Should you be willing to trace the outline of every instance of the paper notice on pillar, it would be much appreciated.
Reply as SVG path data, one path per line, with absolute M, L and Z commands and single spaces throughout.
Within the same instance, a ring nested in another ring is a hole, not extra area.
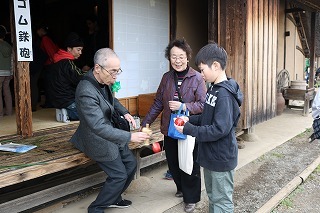
M 9 144 L 4 144 L 2 145 L 1 143 L 0 147 L 0 151 L 4 151 L 20 153 L 24 153 L 28 151 L 37 147 L 36 145 L 28 145 L 13 143 L 7 143 Z
M 17 60 L 20 61 L 33 61 L 32 40 L 31 22 L 30 11 L 30 7 L 29 0 L 14 0 L 14 9 L 15 21 L 16 35 L 17 51 L 16 49 L 17 56 Z

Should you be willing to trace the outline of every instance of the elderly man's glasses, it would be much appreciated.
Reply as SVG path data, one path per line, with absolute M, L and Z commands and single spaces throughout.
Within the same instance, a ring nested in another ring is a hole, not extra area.
M 99 64 L 98 64 L 101 68 L 107 72 L 112 76 L 115 76 L 121 74 L 123 72 L 121 68 L 120 68 L 116 71 L 110 72 L 102 66 Z

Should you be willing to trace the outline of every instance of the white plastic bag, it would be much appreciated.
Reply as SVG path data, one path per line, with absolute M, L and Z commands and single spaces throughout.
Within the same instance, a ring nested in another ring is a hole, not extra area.
M 178 152 L 179 168 L 186 173 L 190 175 L 191 175 L 193 168 L 193 152 L 195 144 L 195 137 L 193 137 L 189 135 L 187 135 L 187 138 L 183 140 L 179 139 L 178 142 Z

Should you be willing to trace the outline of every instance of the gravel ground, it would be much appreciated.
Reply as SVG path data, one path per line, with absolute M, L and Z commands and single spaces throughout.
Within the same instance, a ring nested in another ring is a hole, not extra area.
M 270 151 L 254 161 L 246 165 L 235 172 L 235 186 L 234 195 L 235 213 L 244 213 L 255 212 L 276 194 L 295 177 L 308 167 L 313 161 L 319 157 L 320 153 L 320 141 L 308 142 L 308 137 L 312 134 L 310 129 Z M 273 211 L 274 213 L 297 212 L 301 213 L 305 212 L 312 213 L 320 212 L 320 175 L 320 171 L 309 176 L 305 183 L 301 185 Z M 202 192 L 202 199 L 197 205 L 195 213 L 201 213 L 208 212 L 208 200 L 205 192 Z M 182 207 L 181 204 L 166 211 L 166 213 L 181 212 Z
M 308 178 L 302 185 L 298 186 L 298 188 L 285 199 L 282 202 L 276 209 L 274 209 L 273 213 L 316 213 L 320 212 L 320 201 L 319 203 L 320 197 L 320 166 L 317 167 L 317 168 Z

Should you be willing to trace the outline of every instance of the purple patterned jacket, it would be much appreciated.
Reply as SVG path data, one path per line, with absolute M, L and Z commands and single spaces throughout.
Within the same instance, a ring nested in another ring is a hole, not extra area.
M 163 112 L 161 116 L 161 128 L 160 126 L 161 133 L 167 136 L 168 130 L 171 111 L 168 102 L 173 99 L 174 95 L 176 89 L 174 79 L 174 71 L 172 70 L 167 72 L 163 75 L 162 79 L 158 88 L 154 102 L 148 112 L 146 116 L 142 121 L 141 126 L 145 126 L 147 123 L 151 125 L 160 113 Z M 180 88 L 180 92 L 182 99 L 190 113 L 191 114 L 198 114 L 202 113 L 204 105 L 206 93 L 206 88 L 205 83 L 200 73 L 190 67 L 188 71 L 183 80 L 182 84 Z

